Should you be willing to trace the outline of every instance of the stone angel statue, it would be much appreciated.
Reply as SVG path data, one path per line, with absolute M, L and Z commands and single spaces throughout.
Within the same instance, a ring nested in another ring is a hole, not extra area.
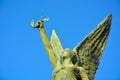
M 43 44 L 46 50 L 50 60 L 54 68 L 54 70 L 52 76 L 52 80 L 93 80 L 97 69 L 99 64 L 99 61 L 102 55 L 102 51 L 103 51 L 110 31 L 111 22 L 112 18 L 112 14 L 110 14 L 99 24 L 98 24 L 96 28 L 91 32 L 72 50 L 68 48 L 67 49 L 63 49 L 60 41 L 54 29 L 52 32 L 52 35 L 50 41 L 48 38 L 46 34 L 45 29 L 43 23 L 46 21 L 48 21 L 48 18 L 43 19 L 38 21 L 34 27 L 34 21 L 31 23 L 33 27 L 38 28 L 38 31 L 39 29 Z

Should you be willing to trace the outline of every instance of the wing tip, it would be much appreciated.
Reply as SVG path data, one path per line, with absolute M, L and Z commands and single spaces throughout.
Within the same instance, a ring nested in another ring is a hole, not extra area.
M 113 18 L 112 17 L 112 13 L 110 13 L 107 17 Z
M 106 24 L 106 23 L 111 25 L 112 17 L 112 13 L 111 13 L 100 23 L 102 24 Z
M 52 31 L 53 36 L 54 35 L 56 35 L 56 33 L 54 29 Z
M 112 13 L 111 13 L 105 18 L 108 19 L 111 23 L 112 17 Z

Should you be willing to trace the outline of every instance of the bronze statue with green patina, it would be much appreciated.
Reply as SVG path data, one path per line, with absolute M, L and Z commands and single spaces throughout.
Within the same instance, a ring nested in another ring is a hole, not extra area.
M 54 70 L 52 76 L 52 80 L 93 80 L 94 78 L 94 76 L 98 67 L 100 58 L 101 58 L 102 52 L 104 49 L 106 42 L 107 39 L 110 31 L 111 22 L 112 18 L 112 14 L 111 14 L 107 16 L 101 23 L 97 25 L 97 28 L 96 28 L 91 32 L 72 50 L 68 48 L 64 49 L 63 49 L 60 41 L 54 29 L 52 32 L 52 35 L 50 41 L 48 38 L 46 34 L 45 29 L 43 23 L 46 21 L 48 21 L 48 18 L 43 19 L 38 21 L 34 27 L 39 29 L 43 44 L 46 50 L 50 60 L 54 68 Z M 32 21 L 32 26 L 34 26 L 34 21 Z

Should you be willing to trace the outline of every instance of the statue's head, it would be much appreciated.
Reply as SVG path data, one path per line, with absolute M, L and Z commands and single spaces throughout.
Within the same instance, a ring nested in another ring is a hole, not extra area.
M 79 62 L 79 59 L 76 53 L 68 48 L 64 50 L 61 54 L 60 63 L 64 65 L 65 64 L 75 64 Z

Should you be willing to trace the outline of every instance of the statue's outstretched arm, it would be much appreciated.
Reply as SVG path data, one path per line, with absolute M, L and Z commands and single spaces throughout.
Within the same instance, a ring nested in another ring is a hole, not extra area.
M 54 68 L 56 67 L 56 63 L 57 63 L 56 59 L 53 53 L 53 49 L 49 41 L 45 31 L 43 23 L 45 21 L 40 20 L 36 23 L 35 27 L 39 29 L 42 40 L 44 46 L 46 50 L 50 60 Z

